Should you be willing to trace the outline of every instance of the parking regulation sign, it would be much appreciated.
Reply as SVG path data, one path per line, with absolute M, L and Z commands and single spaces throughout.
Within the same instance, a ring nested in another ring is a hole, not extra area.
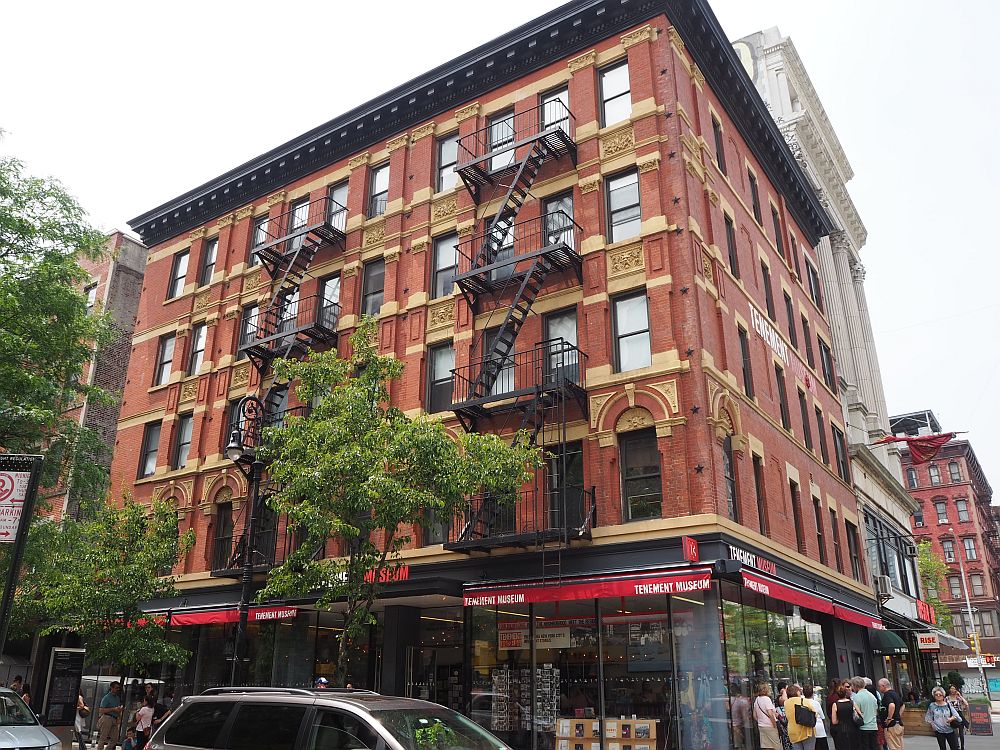
M 25 500 L 29 489 L 32 471 L 6 470 L 0 467 L 0 543 L 13 543 L 16 539 Z

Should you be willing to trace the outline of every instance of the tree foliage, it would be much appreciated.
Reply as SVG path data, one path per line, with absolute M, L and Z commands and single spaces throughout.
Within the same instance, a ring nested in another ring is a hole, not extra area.
M 390 385 L 402 375 L 403 364 L 393 358 L 379 355 L 374 342 L 375 325 L 367 318 L 350 339 L 352 357 L 339 359 L 336 352 L 314 353 L 302 362 L 279 361 L 274 368 L 278 379 L 298 380 L 297 395 L 304 403 L 318 402 L 307 417 L 290 419 L 285 427 L 265 432 L 266 454 L 271 478 L 281 489 L 268 500 L 275 511 L 284 514 L 306 542 L 271 573 L 260 599 L 300 596 L 319 591 L 318 607 L 330 607 L 337 602 L 346 602 L 344 630 L 337 666 L 338 679 L 344 680 L 348 648 L 362 636 L 372 621 L 371 610 L 381 585 L 400 564 L 400 552 L 409 540 L 408 526 L 426 524 L 432 516 L 449 519 L 467 506 L 471 495 L 484 490 L 512 502 L 519 487 L 531 477 L 527 470 L 541 466 L 540 452 L 522 445 L 511 447 L 496 435 L 470 434 L 453 439 L 440 422 L 425 417 L 411 418 L 388 404 Z M 343 557 L 336 560 L 313 559 L 318 545 L 331 538 L 343 540 Z
M 85 212 L 57 181 L 26 176 L 22 163 L 14 159 L 0 157 L 0 450 L 17 453 L 45 453 L 43 484 L 51 486 L 72 476 L 78 493 L 97 498 L 105 489 L 103 472 L 95 471 L 92 457 L 99 444 L 93 434 L 64 412 L 85 397 L 104 398 L 99 391 L 80 382 L 82 370 L 93 354 L 93 347 L 109 340 L 111 328 L 105 315 L 87 313 L 87 303 L 81 288 L 88 277 L 78 261 L 82 258 L 97 258 L 103 252 L 106 238 L 87 223 Z
M 937 625 L 943 629 L 950 629 L 952 625 L 952 615 L 950 610 L 936 594 L 940 589 L 945 577 L 949 572 L 949 567 L 941 557 L 934 552 L 933 547 L 930 541 L 922 541 L 917 544 L 918 550 L 917 565 L 922 587 L 928 602 L 934 609 L 936 613 Z M 930 596 L 930 592 L 935 592 L 934 596 Z
M 64 519 L 60 522 L 40 518 L 32 525 L 26 550 L 25 567 L 15 602 L 15 627 L 41 622 L 41 634 L 68 631 L 77 633 L 86 645 L 88 662 L 137 667 L 153 662 L 186 663 L 189 652 L 167 641 L 165 623 L 141 612 L 141 603 L 176 595 L 173 577 L 159 575 L 169 570 L 194 542 L 192 530 L 179 535 L 176 511 L 161 502 L 149 509 L 127 498 L 121 506 L 106 501 L 86 509 L 82 520 Z

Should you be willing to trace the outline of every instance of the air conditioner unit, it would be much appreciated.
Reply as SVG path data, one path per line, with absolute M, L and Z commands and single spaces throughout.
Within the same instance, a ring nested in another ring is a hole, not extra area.
M 874 576 L 874 587 L 877 597 L 891 598 L 892 596 L 891 581 L 889 576 L 884 575 Z
M 919 522 L 915 522 L 915 526 L 918 527 L 924 527 L 925 525 L 925 523 L 921 521 L 917 521 Z
M 918 555 L 918 550 L 916 545 L 912 543 L 904 543 L 902 551 L 905 557 L 914 558 Z

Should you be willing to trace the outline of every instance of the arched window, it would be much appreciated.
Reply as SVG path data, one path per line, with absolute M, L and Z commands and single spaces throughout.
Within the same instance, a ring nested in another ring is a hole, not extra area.
M 940 484 L 940 474 L 938 466 L 935 464 L 931 464 L 929 467 L 929 475 L 931 484 L 935 486 Z
M 732 443 L 732 435 L 727 435 L 722 444 L 723 458 L 723 469 L 727 506 L 727 511 L 729 518 L 738 523 L 740 522 L 740 513 L 736 479 L 735 458 Z
M 948 463 L 950 482 L 955 483 L 960 482 L 962 478 L 959 465 L 957 461 L 952 461 Z
M 233 553 L 233 509 L 232 502 L 219 502 L 216 507 L 216 512 L 213 557 L 212 566 L 213 570 L 227 570 Z
M 909 468 L 906 470 L 908 487 L 912 489 L 918 487 L 917 472 L 915 468 Z

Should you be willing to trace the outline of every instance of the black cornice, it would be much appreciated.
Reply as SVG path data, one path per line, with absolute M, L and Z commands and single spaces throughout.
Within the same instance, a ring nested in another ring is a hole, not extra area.
M 785 198 L 786 206 L 806 234 L 811 246 L 815 246 L 821 237 L 834 231 L 834 226 L 801 168 L 793 156 L 777 126 L 731 45 L 707 0 L 665 0 L 667 16 L 680 35 L 693 59 L 769 178 Z

